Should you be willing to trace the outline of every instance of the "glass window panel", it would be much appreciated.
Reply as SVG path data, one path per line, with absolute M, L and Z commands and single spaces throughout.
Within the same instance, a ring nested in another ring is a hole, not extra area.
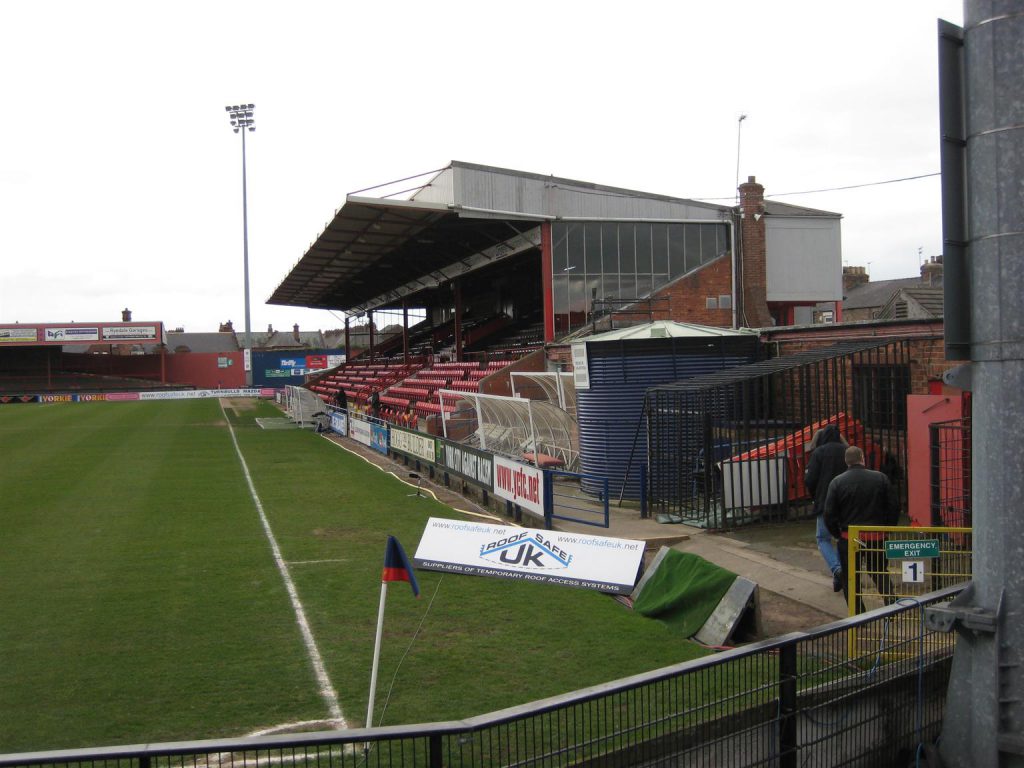
M 593 311 L 593 300 L 600 299 L 604 298 L 601 292 L 602 287 L 600 275 L 587 275 L 586 284 L 586 308 L 589 318 L 589 313 Z
M 718 232 L 721 228 L 721 225 L 711 224 L 701 224 L 702 233 L 701 240 L 701 263 L 704 264 L 709 262 L 718 257 L 722 253 L 718 246 Z
M 700 225 L 694 224 L 684 224 L 685 256 L 685 263 L 686 271 L 688 272 L 700 266 Z
M 636 288 L 636 278 L 634 274 L 626 274 L 624 273 L 620 275 L 620 293 L 619 298 L 624 299 L 634 299 L 637 297 Z
M 586 323 L 586 309 L 587 305 L 586 292 L 586 284 L 584 276 L 569 275 L 569 301 L 570 329 L 578 328 Z
M 652 278 L 650 274 L 637 274 L 637 297 L 643 297 L 649 295 L 652 291 Z
M 610 274 L 619 272 L 619 253 L 617 224 L 602 224 L 602 249 L 603 271 L 606 277 Z
M 582 224 L 570 224 L 567 241 L 568 243 L 568 262 L 565 269 L 570 272 L 578 272 L 581 276 L 584 271 L 584 245 L 583 228 Z
M 669 271 L 669 264 L 667 224 L 655 224 L 652 226 L 653 270 L 653 274 L 663 276 L 662 280 L 666 279 Z
M 594 275 L 599 274 L 602 270 L 601 253 L 600 224 L 592 223 L 586 223 L 584 227 L 585 270 L 588 275 Z
M 637 272 L 638 276 L 643 275 L 651 276 L 652 270 L 652 236 L 650 224 L 638 224 L 636 227 L 636 252 Z
M 654 274 L 653 277 L 653 285 L 652 290 L 656 291 L 667 284 L 668 284 L 669 280 L 667 275 L 661 274 Z
M 671 278 L 676 278 L 686 273 L 684 254 L 684 225 L 678 224 L 668 225 L 670 269 Z
M 620 273 L 623 275 L 633 275 L 636 271 L 636 258 L 634 226 L 624 224 L 619 226 Z
M 607 271 L 602 277 L 602 286 L 599 290 L 599 298 L 604 298 L 609 299 L 620 298 L 619 275 L 617 271 L 609 273 Z
M 563 272 L 568 265 L 567 246 L 567 241 L 568 227 L 564 224 L 556 223 L 552 225 L 552 269 L 554 274 L 559 274 Z
M 556 313 L 566 313 L 568 310 L 568 277 L 563 274 L 558 274 L 553 277 L 552 284 L 552 299 L 553 311 Z

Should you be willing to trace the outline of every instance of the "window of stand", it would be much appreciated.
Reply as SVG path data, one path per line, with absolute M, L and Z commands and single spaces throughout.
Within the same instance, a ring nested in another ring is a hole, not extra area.
M 562 336 L 588 323 L 592 298 L 626 300 L 646 298 L 670 282 L 728 253 L 731 247 L 727 224 L 688 223 L 556 222 L 552 224 L 552 282 L 555 335 Z

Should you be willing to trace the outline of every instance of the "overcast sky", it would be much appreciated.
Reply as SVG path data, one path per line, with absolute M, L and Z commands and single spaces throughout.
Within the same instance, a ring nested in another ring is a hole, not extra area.
M 738 116 L 745 113 L 739 152 L 740 180 L 755 174 L 769 196 L 937 173 L 938 169 L 936 18 L 962 24 L 962 0 L 651 2 L 564 1 L 468 2 L 113 2 L 5 2 L 0 52 L 0 322 L 112 321 L 128 306 L 136 318 L 207 332 L 230 318 L 240 331 L 244 324 L 240 137 L 231 131 L 224 106 L 254 102 L 257 131 L 247 136 L 251 327 L 340 328 L 340 314 L 264 304 L 352 191 L 445 166 L 454 159 L 681 197 L 730 198 L 736 186 Z M 843 264 L 868 266 L 874 280 L 918 275 L 920 259 L 941 253 L 939 181 L 933 177 L 855 190 L 779 196 L 777 200 L 842 213 Z

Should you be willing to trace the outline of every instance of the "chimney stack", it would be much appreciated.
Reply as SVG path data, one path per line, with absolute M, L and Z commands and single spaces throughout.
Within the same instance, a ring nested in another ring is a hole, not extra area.
M 747 182 L 740 185 L 740 229 L 741 235 L 740 272 L 742 303 L 741 319 L 748 327 L 763 328 L 773 326 L 773 321 L 767 305 L 766 272 L 766 230 L 764 218 L 764 186 L 756 182 L 756 176 L 749 176 Z
M 131 322 L 132 318 L 132 314 L 130 309 L 126 308 L 121 312 L 122 316 L 122 322 Z
M 943 270 L 942 255 L 931 257 L 921 265 L 921 280 L 924 285 L 930 287 L 942 287 L 943 283 Z
M 862 266 L 843 266 L 843 294 L 845 295 L 855 288 L 866 284 L 870 281 L 870 277 L 867 272 L 866 268 Z
M 273 334 L 274 332 L 272 325 L 273 324 L 268 324 L 267 333 L 269 334 Z
M 219 328 L 219 332 L 234 332 L 232 320 L 229 320 L 225 323 L 221 323 Z
M 297 323 L 293 325 L 293 336 L 296 342 L 300 341 L 299 325 Z

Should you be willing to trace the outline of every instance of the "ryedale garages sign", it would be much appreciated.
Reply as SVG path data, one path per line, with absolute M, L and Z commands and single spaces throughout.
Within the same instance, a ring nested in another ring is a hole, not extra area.
M 437 518 L 430 518 L 414 557 L 415 567 L 443 572 L 541 582 L 629 595 L 634 587 L 645 545 L 640 541 Z

